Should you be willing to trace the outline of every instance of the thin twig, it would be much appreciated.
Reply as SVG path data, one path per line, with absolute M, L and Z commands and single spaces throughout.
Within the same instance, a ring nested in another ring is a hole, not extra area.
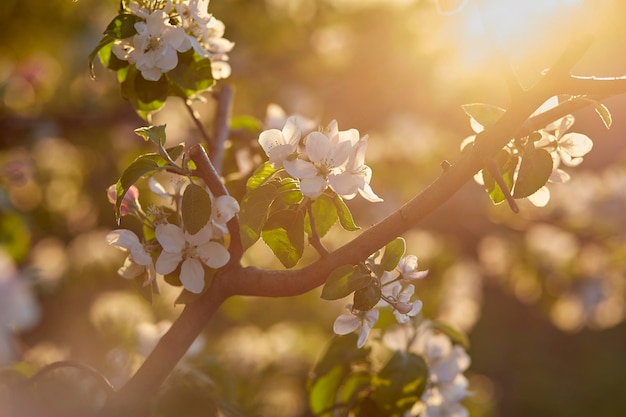
M 193 108 L 189 99 L 183 99 L 185 106 L 193 121 L 198 130 L 209 147 L 212 143 L 213 142 L 205 128 L 202 122 L 198 113 Z
M 232 105 L 234 93 L 234 89 L 229 84 L 223 84 L 218 91 L 213 94 L 217 100 L 217 106 L 215 111 L 215 115 L 213 123 L 213 141 L 210 145 L 210 156 L 216 171 L 221 174 L 222 172 L 224 153 L 225 142 L 229 138 L 230 128 L 230 120 L 232 109 Z
M 493 159 L 485 160 L 485 167 L 491 175 L 500 188 L 509 206 L 514 213 L 519 213 L 519 208 L 515 200 L 511 194 L 508 184 L 506 183 L 498 166 Z

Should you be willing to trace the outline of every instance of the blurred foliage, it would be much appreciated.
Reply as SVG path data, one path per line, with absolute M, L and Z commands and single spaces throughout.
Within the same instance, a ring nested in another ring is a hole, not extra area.
M 517 216 L 502 205 L 494 207 L 479 186 L 470 183 L 406 238 L 408 252 L 416 254 L 431 274 L 417 287 L 426 315 L 470 331 L 473 363 L 468 373 L 474 396 L 466 402 L 473 416 L 569 416 L 626 414 L 618 389 L 626 384 L 623 354 L 625 346 L 626 189 L 624 97 L 604 101 L 615 117 L 609 132 L 590 108 L 576 113 L 576 128 L 594 139 L 595 147 L 569 183 L 552 187 L 553 198 L 547 208 L 537 209 L 523 203 Z M 104 235 L 115 226 L 115 215 L 104 193 L 129 163 L 148 146 L 132 132 L 144 123 L 120 97 L 114 74 L 96 64 L 96 81 L 90 79 L 86 58 L 119 5 L 115 0 L 0 1 L 0 242 L 33 285 L 43 312 L 40 324 L 19 334 L 15 370 L 29 376 L 48 363 L 63 359 L 84 362 L 102 371 L 118 387 L 141 363 L 153 340 L 180 311 L 167 291 L 150 306 L 116 273 L 122 255 L 105 244 Z M 461 140 L 472 133 L 461 105 L 479 101 L 507 107 L 506 89 L 490 47 L 498 34 L 483 35 L 464 22 L 465 13 L 441 16 L 430 1 L 267 0 L 263 1 L 213 0 L 211 9 L 226 25 L 226 36 L 237 44 L 230 56 L 234 75 L 227 81 L 237 87 L 233 113 L 264 119 L 266 106 L 272 102 L 325 123 L 332 119 L 370 134 L 368 160 L 374 171 L 372 186 L 386 201 L 376 205 L 357 200 L 348 202 L 360 226 L 378 221 L 438 176 L 442 159 L 456 160 Z M 178 400 L 216 405 L 215 395 L 252 416 L 307 416 L 305 380 L 315 361 L 330 340 L 332 323 L 344 303 L 323 301 L 318 291 L 289 300 L 242 298 L 228 300 L 208 327 L 205 338 L 172 378 L 182 378 L 192 388 L 179 395 L 177 384 L 165 386 L 161 399 L 165 417 Z M 499 45 L 512 56 L 520 78 L 525 81 L 550 64 L 574 30 L 561 30 L 567 26 L 593 31 L 597 41 L 574 72 L 602 76 L 626 74 L 626 62 L 616 51 L 623 50 L 625 9 L 619 0 L 583 1 L 580 13 L 551 16 L 550 32 L 526 29 L 518 42 L 503 40 Z M 190 120 L 174 99 L 154 121 L 167 124 L 175 139 L 199 141 Z M 254 245 L 244 260 L 261 267 L 279 267 L 261 242 Z M 327 235 L 330 250 L 350 238 L 335 226 Z M 209 125 L 213 107 L 210 103 L 197 105 L 201 115 Z

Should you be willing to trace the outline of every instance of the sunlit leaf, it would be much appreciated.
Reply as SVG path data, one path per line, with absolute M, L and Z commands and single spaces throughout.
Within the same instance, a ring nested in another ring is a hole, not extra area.
M 104 66 L 108 67 L 109 62 L 111 54 L 111 46 L 115 39 L 112 36 L 104 35 L 97 46 L 92 50 L 88 56 L 88 64 L 91 78 L 95 78 L 94 67 L 94 61 L 96 56 L 99 56 Z M 105 48 L 109 49 L 100 56 L 100 51 Z
M 422 357 L 414 354 L 400 351 L 396 351 L 389 361 L 379 373 L 373 377 L 374 389 L 372 397 L 381 409 L 393 415 L 401 414 L 409 410 L 421 397 L 426 387 L 428 372 L 427 365 Z
M 277 170 L 269 162 L 265 162 L 265 163 L 257 168 L 252 175 L 248 180 L 246 185 L 248 190 L 254 189 L 258 187 L 267 181 Z
M 207 224 L 210 219 L 211 215 L 212 204 L 211 199 L 207 191 L 202 187 L 191 182 L 185 189 L 182 199 L 181 209 L 185 230 L 191 234 L 195 234 Z
M 261 236 L 263 240 L 269 247 L 286 269 L 295 266 L 302 256 L 304 248 L 304 212 L 301 210 L 281 210 L 269 216 L 261 232 Z
M 596 112 L 600 117 L 603 122 L 603 123 L 607 129 L 611 129 L 610 128 L 612 124 L 612 116 L 609 110 L 604 104 L 597 102 L 596 101 L 594 108 Z
M 140 136 L 146 141 L 150 140 L 154 143 L 161 146 L 165 143 L 166 139 L 166 135 L 165 131 L 166 125 L 159 125 L 157 126 L 153 126 L 141 127 L 134 130 L 135 133 Z
M 485 127 L 493 124 L 499 120 L 506 110 L 502 108 L 488 104 L 480 103 L 474 103 L 470 104 L 461 105 L 466 114 L 476 120 L 480 124 Z
M 364 273 L 358 266 L 350 265 L 344 265 L 335 269 L 328 277 L 322 291 L 321 298 L 328 300 L 335 300 L 345 297 L 355 291 L 367 286 L 371 281 L 372 277 L 368 274 Z
M 333 201 L 335 205 L 341 226 L 348 231 L 356 231 L 360 229 L 355 223 L 353 219 L 352 215 L 349 209 L 341 197 L 335 194 L 333 198 Z
M 193 96 L 212 87 L 215 83 L 212 74 L 210 59 L 201 57 L 192 49 L 186 52 L 178 54 L 178 63 L 176 67 L 167 73 L 168 80 L 178 89 L 178 93 L 185 98 Z
M 524 198 L 533 194 L 547 183 L 553 169 L 553 161 L 549 152 L 543 149 L 536 149 L 533 142 L 528 142 L 521 160 L 518 176 L 514 188 L 513 197 L 518 198 Z
M 248 248 L 258 240 L 269 213 L 269 207 L 278 194 L 277 187 L 275 184 L 269 183 L 253 189 L 245 195 L 240 204 L 239 218 L 242 243 L 244 250 Z
M 324 237 L 331 228 L 338 220 L 337 210 L 332 197 L 322 193 L 322 195 L 311 202 L 311 211 L 313 214 L 313 218 L 316 230 L 319 237 Z M 309 216 L 309 212 L 307 212 L 305 223 L 305 230 L 309 237 L 312 233 Z
M 509 192 L 513 188 L 514 174 L 520 158 L 512 155 L 504 150 L 500 150 L 496 157 L 494 162 L 498 168 L 503 179 L 508 188 Z M 499 184 L 495 180 L 491 173 L 488 169 L 483 168 L 482 173 L 484 186 L 493 203 L 497 205 L 505 201 L 506 199 L 505 195 Z
M 405 252 L 406 248 L 406 243 L 404 239 L 399 237 L 386 244 L 383 256 L 380 263 L 386 271 L 391 271 L 395 269 Z

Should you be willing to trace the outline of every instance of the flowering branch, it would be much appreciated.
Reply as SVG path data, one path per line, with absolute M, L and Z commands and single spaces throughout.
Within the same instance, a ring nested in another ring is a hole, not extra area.
M 233 295 L 245 295 L 275 297 L 295 296 L 312 290 L 322 285 L 333 270 L 342 265 L 359 263 L 393 239 L 415 226 L 429 214 L 442 205 L 484 166 L 484 161 L 491 158 L 514 137 L 521 137 L 534 126 L 545 126 L 544 120 L 549 117 L 554 120 L 569 113 L 572 107 L 583 107 L 583 102 L 571 101 L 547 113 L 528 119 L 534 110 L 550 97 L 557 94 L 592 95 L 606 96 L 626 92 L 626 78 L 604 80 L 569 76 L 569 70 L 586 50 L 590 40 L 586 39 L 569 49 L 534 88 L 515 94 L 510 107 L 499 120 L 479 134 L 473 147 L 463 154 L 457 162 L 449 166 L 430 186 L 392 214 L 345 245 L 325 255 L 315 262 L 298 270 L 264 270 L 253 267 L 244 268 L 239 265 L 242 249 L 237 219 L 233 218 L 228 224 L 231 240 L 231 262 L 217 273 L 210 287 L 194 302 L 188 305 L 139 370 L 119 392 L 111 396 L 103 412 L 102 416 L 139 416 L 145 414 L 149 400 L 224 300 Z M 196 174 L 202 178 L 216 196 L 227 194 L 219 175 L 201 146 L 197 145 L 188 150 L 197 167 Z M 285 139 L 285 147 L 290 143 Z

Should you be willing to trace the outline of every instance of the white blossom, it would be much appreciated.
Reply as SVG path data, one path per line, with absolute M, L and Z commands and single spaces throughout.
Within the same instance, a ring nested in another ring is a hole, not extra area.
M 270 162 L 276 168 L 282 168 L 285 160 L 295 154 L 301 138 L 301 134 L 295 119 L 290 117 L 286 121 L 281 130 L 275 129 L 264 130 L 260 135 L 258 141 L 268 157 Z
M 417 256 L 413 255 L 406 255 L 401 258 L 397 266 L 397 271 L 401 274 L 404 279 L 409 280 L 416 280 L 425 278 L 428 274 L 428 270 L 424 270 L 422 271 L 418 270 L 418 260 Z
M 334 333 L 341 335 L 345 335 L 357 331 L 359 335 L 357 343 L 357 347 L 360 348 L 364 346 L 371 330 L 378 320 L 379 316 L 379 311 L 375 308 L 368 311 L 364 311 L 354 310 L 352 304 L 348 304 L 346 308 L 349 312 L 339 315 L 334 323 L 333 328 Z
M 144 287 L 149 284 L 156 278 L 156 270 L 151 256 L 134 232 L 124 229 L 119 229 L 108 233 L 106 237 L 107 243 L 121 250 L 125 251 L 128 255 L 124 262 L 123 266 L 118 269 L 118 274 L 124 278 L 129 280 L 144 275 Z
M 210 239 L 214 238 L 212 225 L 208 224 L 195 234 L 191 234 L 172 224 L 161 224 L 155 229 L 156 239 L 161 245 L 163 249 L 156 262 L 156 272 L 165 275 L 172 272 L 181 264 L 180 279 L 186 290 L 195 293 L 201 293 L 205 285 L 203 264 L 211 268 L 219 268 L 225 265 L 230 259 L 230 255 L 224 246 Z

